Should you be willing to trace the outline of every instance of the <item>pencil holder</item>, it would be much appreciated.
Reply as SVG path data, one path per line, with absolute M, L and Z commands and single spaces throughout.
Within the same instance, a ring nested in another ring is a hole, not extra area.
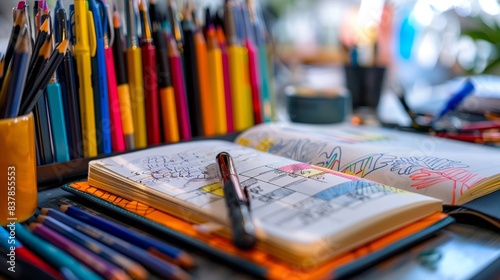
M 12 222 L 21 222 L 26 220 L 35 212 L 37 205 L 37 183 L 36 162 L 35 139 L 35 131 L 33 113 L 9 119 L 0 119 L 0 221 L 0 225 L 4 226 Z
M 375 110 L 377 109 L 382 90 L 386 69 L 385 67 L 369 66 L 371 67 L 363 66 L 346 65 L 344 68 L 345 72 L 345 83 L 350 92 L 353 103 L 353 109 L 357 109 L 362 107 L 366 107 Z

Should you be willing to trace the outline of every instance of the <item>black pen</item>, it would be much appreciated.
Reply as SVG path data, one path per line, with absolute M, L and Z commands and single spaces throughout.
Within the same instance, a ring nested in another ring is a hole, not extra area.
M 237 172 L 233 163 L 231 156 L 226 152 L 221 152 L 216 156 L 216 160 L 223 189 L 233 234 L 233 242 L 238 248 L 246 250 L 250 249 L 254 246 L 256 241 L 255 234 L 255 230 L 250 213 L 250 199 L 247 191 L 241 187 Z

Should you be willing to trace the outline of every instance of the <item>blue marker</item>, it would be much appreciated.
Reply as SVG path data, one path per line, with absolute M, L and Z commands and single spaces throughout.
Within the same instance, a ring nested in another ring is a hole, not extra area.
M 470 79 L 467 79 L 465 83 L 459 91 L 458 91 L 454 94 L 452 96 L 447 102 L 442 110 L 436 115 L 432 121 L 432 124 L 439 120 L 441 118 L 447 113 L 456 109 L 464 99 L 472 93 L 475 89 L 474 85 Z
M 95 36 L 95 41 L 90 40 L 91 44 L 93 42 L 96 44 L 90 48 L 96 51 L 91 54 L 92 76 L 92 87 L 94 90 L 95 114 L 96 128 L 98 130 L 100 138 L 98 142 L 98 150 L 99 154 L 108 154 L 112 153 L 111 142 L 110 121 L 107 82 L 107 75 L 105 62 L 104 45 L 104 39 L 103 26 L 101 20 L 101 5 L 95 0 L 88 0 L 89 10 L 92 15 L 92 20 L 89 20 L 89 30 L 95 30 L 90 36 Z

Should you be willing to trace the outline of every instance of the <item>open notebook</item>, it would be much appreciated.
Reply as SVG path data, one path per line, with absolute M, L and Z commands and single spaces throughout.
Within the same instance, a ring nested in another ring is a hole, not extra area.
M 248 187 L 251 195 L 252 217 L 257 228 L 258 248 L 285 261 L 304 267 L 313 266 L 367 243 L 402 227 L 442 210 L 442 200 L 401 190 L 394 186 L 384 185 L 342 173 L 262 152 L 226 141 L 204 140 L 163 146 L 92 161 L 89 164 L 89 181 L 91 185 L 129 199 L 138 201 L 188 221 L 196 223 L 215 222 L 224 226 L 219 233 L 229 238 L 230 234 L 225 203 L 215 163 L 215 156 L 222 151 L 230 153 L 234 160 L 242 185 Z

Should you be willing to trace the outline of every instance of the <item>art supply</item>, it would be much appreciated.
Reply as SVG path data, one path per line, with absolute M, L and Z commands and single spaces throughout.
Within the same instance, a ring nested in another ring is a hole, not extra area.
M 123 126 L 121 117 L 119 96 L 113 51 L 111 44 L 114 36 L 113 21 L 110 8 L 103 0 L 98 0 L 101 12 L 103 29 L 104 53 L 106 61 L 107 84 L 109 105 L 110 123 L 111 145 L 113 152 L 122 152 L 126 150 L 125 139 L 123 132 Z
M 231 0 L 225 1 L 224 10 L 224 28 L 226 34 L 229 65 L 229 74 L 230 76 L 232 104 L 234 121 L 234 131 L 242 131 L 252 126 L 254 123 L 252 108 L 252 104 L 251 89 L 249 84 L 248 63 L 248 57 L 246 48 L 241 43 L 237 33 L 236 18 L 234 13 L 235 9 L 235 3 Z
M 163 257 L 176 264 L 186 267 L 191 267 L 194 265 L 193 260 L 190 256 L 183 251 L 177 248 L 145 235 L 134 231 L 98 216 L 91 214 L 73 206 L 65 205 L 61 205 L 60 208 L 64 213 L 85 223 L 100 229 L 135 245 L 151 252 L 157 256 Z
M 207 45 L 202 29 L 195 25 L 195 29 L 193 31 L 193 37 L 196 55 L 196 67 L 198 74 L 198 81 L 201 106 L 201 110 L 203 133 L 204 136 L 213 136 L 217 133 L 215 132 L 216 122 L 215 115 L 217 110 L 214 106 L 214 99 L 216 98 L 210 86 L 211 82 L 209 74 L 209 65 Z M 193 22 L 197 21 L 195 14 L 195 10 L 192 6 L 190 13 L 193 15 L 192 18 Z
M 221 51 L 222 60 L 222 64 L 224 83 L 224 93 L 226 109 L 226 125 L 228 133 L 234 132 L 234 119 L 232 98 L 231 79 L 230 73 L 229 58 L 226 41 L 225 35 L 223 29 L 222 23 L 220 21 L 216 26 L 216 32 L 218 41 Z
M 153 42 L 151 31 L 151 25 L 145 0 L 140 0 L 139 5 L 139 11 L 141 20 L 142 36 L 140 45 L 142 54 L 143 70 L 143 74 L 144 80 L 148 82 L 144 89 L 146 113 L 147 139 L 148 146 L 161 144 L 160 112 L 158 89 L 157 61 L 156 52 L 156 48 Z
M 90 32 L 88 36 L 90 36 L 91 59 L 92 73 L 92 85 L 94 97 L 94 101 L 96 128 L 99 133 L 97 144 L 98 152 L 100 154 L 108 154 L 112 153 L 111 140 L 110 123 L 109 104 L 107 79 L 106 62 L 104 51 L 104 38 L 103 25 L 100 19 L 105 17 L 101 12 L 102 8 L 96 0 L 88 0 L 88 8 L 91 16 L 89 16 Z
M 432 124 L 434 124 L 439 120 L 446 114 L 456 109 L 465 98 L 474 92 L 475 88 L 474 85 L 470 79 L 467 79 L 464 84 L 458 91 L 453 94 L 443 107 L 434 117 L 432 121 Z
M 217 40 L 217 36 L 214 24 L 211 21 L 210 12 L 206 17 L 208 20 L 206 35 L 206 39 L 208 62 L 208 72 L 210 83 L 212 99 L 212 106 L 214 114 L 215 134 L 218 135 L 222 135 L 227 133 L 226 104 L 224 83 L 223 64 L 222 53 L 219 44 Z
M 221 152 L 216 157 L 216 161 L 218 168 L 221 184 L 224 192 L 224 196 L 230 219 L 234 244 L 241 249 L 246 250 L 253 248 L 256 242 L 255 232 L 255 228 L 252 221 L 250 206 L 250 197 L 247 189 L 242 187 L 238 177 L 238 175 L 231 156 L 226 152 Z
M 127 69 L 127 73 L 130 91 L 132 115 L 134 126 L 134 143 L 136 149 L 145 148 L 147 145 L 147 131 L 146 126 L 144 86 L 143 75 L 142 71 L 143 67 L 141 49 L 139 46 L 137 33 L 136 18 L 136 12 L 133 0 L 127 0 L 125 3 L 125 8 L 127 28 L 127 48 L 126 53 Z
M 39 269 L 44 271 L 48 274 L 54 278 L 60 278 L 59 272 L 52 267 L 43 260 L 38 256 L 24 246 L 19 239 L 12 238 L 10 232 L 14 232 L 15 226 L 10 226 L 5 228 L 0 226 L 0 247 L 4 249 L 8 254 L 12 254 L 11 251 L 14 251 L 15 257 L 25 261 L 31 264 Z M 11 248 L 15 248 L 14 250 Z
M 71 159 L 81 158 L 83 156 L 82 137 L 82 131 L 80 117 L 80 112 L 78 92 L 76 85 L 75 69 L 74 60 L 70 51 L 71 46 L 71 41 L 68 26 L 67 15 L 62 0 L 58 0 L 57 4 L 55 26 L 56 42 L 61 42 L 64 40 L 69 40 L 68 49 L 60 66 L 58 67 L 57 72 L 63 94 L 63 98 L 66 110 L 64 110 L 65 114 L 66 126 L 70 156 Z
M 8 80 L 4 80 L 6 90 L 4 94 L 6 95 L 4 105 L 0 104 L 1 113 L 3 118 L 12 118 L 18 116 L 23 92 L 24 90 L 26 78 L 28 71 L 28 65 L 31 56 L 30 41 L 29 34 L 27 28 L 22 28 L 20 36 L 21 36 L 15 46 L 12 62 L 12 68 L 10 71 Z
M 189 279 L 187 273 L 178 267 L 165 261 L 142 249 L 125 241 L 105 232 L 87 224 L 69 216 L 58 211 L 50 210 L 43 213 L 46 215 L 54 218 L 80 232 L 84 233 L 89 236 L 115 250 L 123 254 L 139 263 L 156 275 L 169 279 Z
M 29 227 L 32 232 L 40 237 L 53 244 L 57 247 L 96 272 L 97 273 L 106 279 L 127 280 L 132 278 L 127 276 L 125 272 L 107 261 L 91 253 L 83 247 L 73 242 L 40 223 L 30 223 Z
M 75 36 L 74 53 L 76 61 L 79 90 L 81 120 L 83 144 L 83 149 L 84 157 L 93 157 L 97 156 L 97 144 L 95 118 L 94 97 L 91 78 L 92 72 L 91 63 L 89 38 L 87 1 L 83 0 L 74 0 L 74 18 L 80 19 L 75 21 Z
M 186 91 L 186 99 L 189 110 L 189 117 L 191 124 L 191 135 L 194 137 L 199 136 L 203 136 L 204 130 L 203 125 L 202 102 L 200 92 L 199 75 L 197 65 L 197 56 L 194 36 L 195 32 L 195 28 L 190 9 L 188 4 L 183 14 L 185 15 L 181 23 L 182 24 L 183 40 L 183 47 L 182 58 L 184 73 Z
M 17 222 L 15 226 L 16 237 L 28 248 L 55 268 L 60 270 L 64 268 L 71 270 L 73 274 L 78 275 L 81 279 L 92 280 L 100 280 L 102 278 L 90 270 L 85 266 L 66 253 L 55 246 L 39 237 L 31 232 L 22 225 Z
M 164 142 L 168 143 L 177 142 L 180 140 L 177 116 L 177 112 L 174 89 L 172 85 L 171 76 L 168 59 L 167 41 L 163 35 L 161 16 L 155 0 L 151 0 L 149 10 L 152 27 L 152 35 L 154 43 L 156 47 L 156 55 L 158 62 L 158 77 L 161 113 L 162 118 L 163 136 Z
M 179 52 L 177 48 L 177 43 L 173 37 L 168 35 L 164 33 L 166 37 L 169 60 L 170 71 L 172 74 L 172 83 L 175 95 L 176 110 L 177 114 L 178 127 L 181 140 L 189 140 L 192 138 L 190 117 L 189 110 L 187 102 L 186 93 L 184 84 L 184 76 L 182 68 L 182 61 Z
M 145 268 L 141 265 L 118 252 L 98 242 L 91 237 L 77 231 L 52 217 L 42 215 L 38 215 L 37 220 L 42 224 L 46 226 L 67 238 L 91 251 L 95 254 L 113 263 L 125 271 L 135 279 L 148 279 L 149 274 Z M 55 211 L 54 209 L 42 208 L 40 213 L 45 213 L 48 211 Z
M 123 43 L 123 36 L 121 28 L 121 22 L 119 14 L 114 7 L 113 15 L 114 39 L 112 47 L 116 73 L 118 95 L 123 132 L 125 139 L 126 150 L 131 150 L 135 148 L 134 125 L 131 104 L 130 89 L 127 81 L 126 66 L 124 58 L 125 50 Z

